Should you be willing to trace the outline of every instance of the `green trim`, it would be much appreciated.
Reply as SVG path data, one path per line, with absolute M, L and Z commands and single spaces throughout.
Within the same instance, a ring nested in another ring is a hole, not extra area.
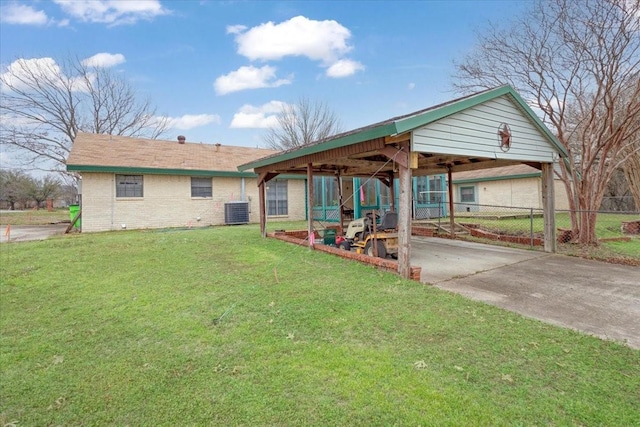
M 222 171 L 189 170 L 179 169 L 165 169 L 151 168 L 129 167 L 99 166 L 88 166 L 68 164 L 67 171 L 86 172 L 116 173 L 139 174 L 177 175 L 185 176 L 214 177 L 241 177 L 256 178 L 257 174 L 250 172 Z
M 365 127 L 360 131 L 356 130 L 349 134 L 329 141 L 304 147 L 281 154 L 268 157 L 238 166 L 238 170 L 243 171 L 262 167 L 316 153 L 326 151 L 330 149 L 343 147 L 368 140 L 382 137 L 395 135 L 411 131 L 446 117 L 499 97 L 507 95 L 520 107 L 522 111 L 546 137 L 563 158 L 568 157 L 568 152 L 514 89 L 510 85 L 506 85 L 471 96 L 413 116 L 399 119 L 391 123 L 384 123 L 374 127 Z
M 278 155 L 261 159 L 238 166 L 238 170 L 243 171 L 256 168 L 297 158 L 307 155 L 314 154 L 336 148 L 340 148 L 361 142 L 390 135 L 397 133 L 395 129 L 395 124 L 386 124 L 373 128 L 365 129 L 360 132 L 355 132 L 336 139 L 317 144 L 307 146 Z
M 501 176 L 478 178 L 463 179 L 457 180 L 453 179 L 452 182 L 454 184 L 461 184 L 482 182 L 495 181 L 507 180 L 514 179 L 535 178 L 539 178 L 541 176 L 541 172 L 537 173 L 521 174 L 506 176 Z

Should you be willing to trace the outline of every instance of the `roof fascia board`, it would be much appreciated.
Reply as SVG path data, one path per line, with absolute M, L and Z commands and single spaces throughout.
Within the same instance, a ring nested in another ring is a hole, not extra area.
M 483 182 L 494 181 L 509 180 L 514 179 L 537 178 L 541 176 L 540 172 L 536 173 L 523 174 L 520 174 L 505 176 L 484 177 L 478 178 L 458 179 L 452 179 L 452 184 L 461 184 Z
M 519 105 L 534 123 L 545 135 L 550 141 L 560 154 L 560 157 L 568 159 L 569 155 L 566 149 L 554 135 L 525 101 L 514 89 L 509 86 L 510 91 L 508 92 L 511 96 Z
M 394 122 L 360 132 L 356 132 L 342 137 L 321 143 L 303 147 L 292 151 L 270 157 L 265 158 L 238 166 L 238 170 L 243 171 L 254 169 L 313 154 L 351 145 L 365 141 L 382 137 L 397 134 Z
M 257 174 L 250 172 L 224 171 L 187 170 L 183 169 L 165 169 L 151 168 L 129 167 L 105 166 L 88 166 L 68 164 L 67 167 L 67 171 L 103 173 L 121 173 L 144 174 L 177 175 L 187 176 L 236 177 L 249 177 L 253 178 L 257 177 Z

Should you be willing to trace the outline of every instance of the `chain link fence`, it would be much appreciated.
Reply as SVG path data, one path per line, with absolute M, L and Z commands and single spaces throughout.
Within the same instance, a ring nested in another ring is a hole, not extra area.
M 465 203 L 454 203 L 455 234 L 460 237 L 467 235 L 483 240 L 490 240 L 529 246 L 530 248 L 542 250 L 544 242 L 544 221 L 542 209 Z M 584 213 L 596 214 L 595 231 L 599 244 L 615 242 L 620 246 L 628 245 L 629 250 L 623 248 L 623 256 L 629 256 L 640 259 L 640 211 L 599 211 L 597 212 L 575 212 L 578 221 L 585 217 Z M 556 236 L 559 253 L 571 253 L 577 250 L 577 245 L 571 219 L 571 212 L 567 210 L 555 210 Z M 414 218 L 414 222 L 420 222 L 435 228 L 442 234 L 451 233 L 449 216 L 435 218 Z M 603 257 L 616 256 L 611 254 Z

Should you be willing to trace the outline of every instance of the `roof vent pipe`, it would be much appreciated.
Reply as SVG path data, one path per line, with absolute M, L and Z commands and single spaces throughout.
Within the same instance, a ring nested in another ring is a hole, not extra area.
M 215 151 L 218 152 L 220 148 L 221 144 L 219 143 L 215 143 Z
M 176 138 L 178 139 L 178 143 L 180 144 L 184 144 L 186 140 L 186 137 L 182 135 L 180 135 Z

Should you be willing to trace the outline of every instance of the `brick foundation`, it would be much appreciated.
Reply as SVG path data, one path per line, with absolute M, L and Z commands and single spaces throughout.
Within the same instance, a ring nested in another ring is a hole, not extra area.
M 622 232 L 625 234 L 640 234 L 640 220 L 636 221 L 628 221 L 622 222 L 621 227 Z
M 398 262 L 394 260 L 376 257 L 371 257 L 364 254 L 359 254 L 353 251 L 348 251 L 338 248 L 321 244 L 316 244 L 313 249 L 345 258 L 355 260 L 366 264 L 373 265 L 381 269 L 397 273 L 398 271 Z M 303 246 L 308 246 L 307 235 L 307 230 L 301 231 L 292 231 L 269 233 L 268 236 L 291 243 Z M 410 267 L 410 278 L 416 281 L 420 281 L 421 271 L 421 267 Z
M 497 234 L 488 232 L 478 229 L 470 228 L 469 230 L 471 235 L 475 237 L 492 240 L 526 245 L 531 245 L 532 241 L 530 237 L 526 236 L 504 235 Z M 543 239 L 534 237 L 533 240 L 533 246 L 543 246 L 544 244 Z

